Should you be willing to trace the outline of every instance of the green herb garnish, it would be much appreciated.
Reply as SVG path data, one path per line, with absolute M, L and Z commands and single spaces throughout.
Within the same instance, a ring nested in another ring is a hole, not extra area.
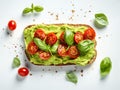
M 23 10 L 23 14 L 26 14 L 31 12 L 32 14 L 35 10 L 35 12 L 39 12 L 43 11 L 44 8 L 43 7 L 38 5 L 34 6 L 32 2 L 31 7 L 27 7 Z
M 78 82 L 78 78 L 77 77 L 74 73 L 73 71 L 70 71 L 66 73 L 66 78 L 67 80 L 76 84 Z
M 69 30 L 65 30 L 65 36 L 64 34 L 65 41 L 68 45 L 72 45 L 74 42 L 74 33 L 73 32 Z
M 17 57 L 16 56 L 13 60 L 13 67 L 16 68 L 14 67 L 19 67 L 21 63 L 20 64 L 20 59 Z
M 96 14 L 95 15 L 95 23 L 97 27 L 104 27 L 108 25 L 108 20 L 106 15 L 102 13 L 98 13 Z
M 100 66 L 100 72 L 102 77 L 103 75 L 103 77 L 109 74 L 111 70 L 112 66 L 112 63 L 110 58 L 108 57 L 106 57 L 101 61 Z
M 81 55 L 85 55 L 87 52 L 93 48 L 94 48 L 95 45 L 93 41 L 91 40 L 84 40 L 80 42 L 79 42 L 77 46 L 79 51 L 81 52 Z

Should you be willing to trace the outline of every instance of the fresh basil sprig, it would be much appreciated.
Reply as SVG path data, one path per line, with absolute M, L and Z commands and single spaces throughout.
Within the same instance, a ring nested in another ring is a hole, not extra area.
M 32 14 L 35 10 L 35 12 L 39 12 L 43 11 L 44 8 L 43 7 L 38 5 L 34 6 L 32 2 L 31 7 L 27 7 L 23 10 L 23 14 L 26 14 L 31 12 Z
M 100 28 L 107 26 L 108 24 L 108 20 L 106 15 L 102 13 L 98 13 L 96 14 L 95 15 L 95 25 L 98 27 L 102 27 Z
M 15 67 L 19 67 L 21 63 L 19 58 L 17 57 L 16 56 L 13 60 L 13 64 L 12 65 L 15 69 Z
M 49 47 L 45 42 L 38 38 L 35 38 L 33 39 L 35 44 L 42 50 L 45 51 L 49 51 Z
M 74 33 L 71 31 L 67 29 L 65 31 L 65 36 L 64 34 L 65 41 L 67 44 L 68 45 L 72 45 L 74 42 Z
M 81 55 L 85 55 L 90 49 L 94 48 L 95 45 L 93 41 L 91 40 L 84 40 L 80 42 L 79 42 L 77 47 L 78 47 L 79 52 L 80 50 Z
M 77 77 L 73 71 L 70 71 L 66 73 L 66 78 L 67 80 L 76 84 L 78 82 L 78 78 Z
M 57 53 L 57 51 L 59 44 L 57 41 L 51 48 L 52 49 L 50 49 L 52 53 Z
M 102 77 L 103 75 L 103 77 L 109 74 L 111 70 L 112 66 L 112 63 L 110 58 L 108 57 L 106 57 L 101 61 L 100 66 L 100 72 Z

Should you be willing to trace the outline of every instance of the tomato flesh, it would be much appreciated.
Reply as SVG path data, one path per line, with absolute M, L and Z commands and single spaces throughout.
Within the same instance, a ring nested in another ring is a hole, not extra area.
M 91 28 L 87 28 L 89 29 L 85 30 L 83 37 L 84 35 L 84 39 L 88 39 L 93 40 L 94 39 L 96 35 L 95 31 Z
M 35 54 L 37 52 L 38 48 L 38 47 L 33 41 L 29 43 L 27 49 L 28 53 L 31 54 Z
M 64 38 L 64 32 L 62 32 L 60 36 L 60 41 L 62 44 L 66 44 Z
M 49 33 L 47 36 L 46 41 L 47 44 L 51 45 L 55 44 L 57 40 L 57 36 L 53 33 Z
M 14 30 L 16 29 L 17 25 L 15 21 L 14 20 L 10 20 L 8 23 L 8 26 L 9 30 L 13 31 Z
M 70 57 L 70 58 L 74 59 L 78 57 L 79 56 L 79 52 L 76 46 L 71 46 L 68 50 L 68 54 Z
M 77 44 L 81 41 L 83 40 L 83 34 L 80 32 L 76 32 L 74 36 L 74 40 Z
M 41 51 L 39 51 L 39 57 L 43 60 L 48 60 L 51 56 L 49 52 Z
M 57 49 L 58 55 L 63 57 L 67 55 L 67 47 L 64 45 L 60 44 L 58 47 L 58 51 Z
M 46 35 L 43 30 L 39 29 L 37 29 L 34 34 L 34 37 L 41 38 L 39 39 L 44 40 L 46 37 Z
M 23 77 L 28 75 L 29 74 L 29 70 L 25 67 L 22 67 L 18 69 L 18 73 L 20 76 L 24 76 Z

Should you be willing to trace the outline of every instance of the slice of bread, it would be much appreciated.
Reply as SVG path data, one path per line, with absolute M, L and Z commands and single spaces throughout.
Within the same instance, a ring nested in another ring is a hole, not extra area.
M 63 24 L 45 24 L 31 25 L 27 26 L 24 30 L 24 37 L 25 47 L 26 45 L 25 53 L 28 59 L 32 64 L 44 66 L 44 64 L 36 63 L 33 62 L 30 57 L 31 56 L 27 51 L 27 47 L 26 43 L 27 45 L 26 40 L 27 36 L 25 36 L 25 32 L 28 30 L 31 30 L 32 29 L 32 33 L 36 32 L 35 31 L 35 29 L 39 28 L 42 29 L 44 28 L 40 27 L 40 26 L 44 25 L 42 26 L 53 26 L 51 25 L 60 27 L 63 26 L 69 26 L 73 28 L 80 27 L 84 29 L 84 27 L 89 28 L 93 28 L 91 26 L 84 24 L 67 24 L 61 23 Z M 96 47 L 96 43 L 97 43 L 95 39 L 93 40 L 95 45 L 94 50 L 93 48 L 94 53 L 90 59 L 89 57 L 89 61 L 88 59 L 85 65 L 72 63 L 65 63 L 55 64 L 53 63 L 47 65 L 49 66 L 56 66 L 69 65 L 80 65 L 85 66 L 94 62 L 96 58 L 97 54 Z M 31 32 L 27 32 L 27 34 L 31 35 L 31 34 L 28 33 L 31 33 Z M 32 37 L 35 37 L 33 36 L 35 34 L 33 34 L 32 35 Z M 62 56 L 61 60 L 63 58 Z M 45 60 L 41 61 L 44 62 L 44 61 Z M 79 57 L 81 57 L 80 55 Z M 72 60 L 74 60 L 73 58 Z M 83 62 L 82 60 L 81 62 Z

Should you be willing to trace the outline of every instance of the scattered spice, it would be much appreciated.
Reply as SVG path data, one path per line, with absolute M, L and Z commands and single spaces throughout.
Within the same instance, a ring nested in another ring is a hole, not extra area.
M 57 73 L 59 71 L 56 70 L 55 72 Z
M 81 72 L 80 70 L 81 73 L 80 74 L 83 78 L 83 69 L 81 69 Z
M 33 19 L 33 22 L 35 22 L 35 19 Z
M 83 73 L 83 69 L 82 68 L 81 73 Z
M 56 18 L 56 20 L 60 20 L 59 19 L 58 17 L 59 17 L 57 13 Z
M 72 13 L 76 12 L 74 11 L 76 10 L 71 10 Z
M 91 10 L 87 11 L 90 12 L 91 12 Z
M 44 71 L 44 69 L 41 70 Z
M 54 13 L 49 14 L 52 16 L 53 14 Z
M 101 39 L 101 37 L 98 37 L 98 39 Z
M 108 37 L 108 34 L 106 34 L 106 37 Z
M 32 73 L 30 73 L 30 76 L 32 76 Z

